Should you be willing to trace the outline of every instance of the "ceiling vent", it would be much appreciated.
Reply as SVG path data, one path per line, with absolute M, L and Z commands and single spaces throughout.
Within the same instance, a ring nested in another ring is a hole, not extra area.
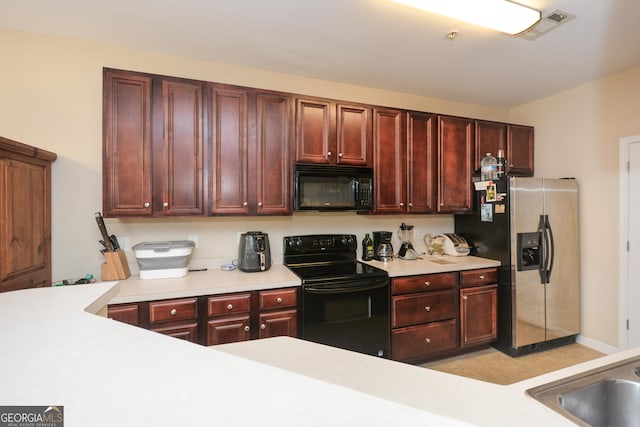
M 527 40 L 534 40 L 573 19 L 576 16 L 560 10 L 554 10 L 541 18 L 541 20 L 530 29 L 518 36 Z

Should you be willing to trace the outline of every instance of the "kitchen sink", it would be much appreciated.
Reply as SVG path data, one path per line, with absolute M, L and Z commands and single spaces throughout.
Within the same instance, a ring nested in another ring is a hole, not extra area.
M 609 426 L 630 427 L 640 427 L 640 357 L 635 357 L 530 389 L 525 392 L 530 396 L 579 425 L 599 427 Z

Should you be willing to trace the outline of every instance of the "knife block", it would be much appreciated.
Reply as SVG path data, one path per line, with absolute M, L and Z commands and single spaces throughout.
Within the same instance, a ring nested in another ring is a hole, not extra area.
M 131 274 L 124 250 L 118 250 L 111 252 L 105 252 L 104 254 L 106 262 L 102 264 L 101 275 L 101 281 L 118 280 L 122 280 L 128 278 Z

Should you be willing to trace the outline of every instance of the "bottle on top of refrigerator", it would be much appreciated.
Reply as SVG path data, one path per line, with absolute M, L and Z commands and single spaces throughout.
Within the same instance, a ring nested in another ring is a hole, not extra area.
M 362 260 L 367 261 L 372 260 L 374 255 L 373 241 L 370 236 L 369 233 L 366 233 L 362 243 Z
M 491 153 L 486 153 L 485 157 L 481 161 L 481 180 L 485 181 L 498 180 L 498 163 L 496 158 L 491 155 Z
M 497 161 L 497 171 L 498 179 L 502 178 L 504 175 L 506 171 L 506 163 L 505 158 L 504 151 L 501 147 L 498 151 L 496 159 Z

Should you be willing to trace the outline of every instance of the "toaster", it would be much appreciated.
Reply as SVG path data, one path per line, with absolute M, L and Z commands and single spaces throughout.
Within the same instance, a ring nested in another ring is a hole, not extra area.
M 238 269 L 244 272 L 258 272 L 268 270 L 271 266 L 271 257 L 269 241 L 267 233 L 263 233 L 259 231 L 251 231 L 241 234 L 238 253 Z
M 454 233 L 447 233 L 440 235 L 444 238 L 443 245 L 444 253 L 448 255 L 455 256 L 467 256 L 470 252 L 470 247 L 466 239 L 461 236 Z

